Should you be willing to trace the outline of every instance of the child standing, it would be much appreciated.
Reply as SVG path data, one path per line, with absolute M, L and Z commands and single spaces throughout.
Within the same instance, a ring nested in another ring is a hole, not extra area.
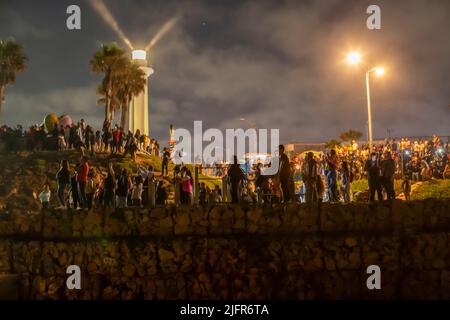
M 45 184 L 43 190 L 39 195 L 39 199 L 42 205 L 43 210 L 44 209 L 48 209 L 51 195 L 51 192 L 48 184 Z

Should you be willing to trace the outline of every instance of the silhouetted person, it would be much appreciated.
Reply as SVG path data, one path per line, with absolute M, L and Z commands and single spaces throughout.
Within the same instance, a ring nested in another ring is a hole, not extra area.
M 162 175 L 163 176 L 168 176 L 168 167 L 170 156 L 170 152 L 166 149 L 168 148 L 164 148 L 163 151 L 162 168 L 161 167 Z
M 162 180 L 158 182 L 158 185 L 156 191 L 156 205 L 165 205 L 167 200 L 168 196 L 167 188 L 164 186 L 164 182 Z
M 395 161 L 392 159 L 391 152 L 387 151 L 384 156 L 384 158 L 381 162 L 380 164 L 381 174 L 381 183 L 384 188 L 385 188 L 387 196 L 388 199 L 391 200 L 395 199 L 394 181 L 395 167 Z
M 234 156 L 233 163 L 229 168 L 228 171 L 228 175 L 231 187 L 231 195 L 232 199 L 231 203 L 238 203 L 239 201 L 239 189 L 240 185 L 245 179 L 245 175 L 243 171 L 238 163 L 237 158 L 238 157 Z
M 288 202 L 291 198 L 291 194 L 290 189 L 291 183 L 290 181 L 292 178 L 291 170 L 288 156 L 284 153 L 285 149 L 283 145 L 279 145 L 279 170 L 278 172 L 280 180 L 281 187 L 283 194 L 283 200 L 284 202 Z
M 302 169 L 302 175 L 303 181 L 305 185 L 305 202 L 309 204 L 316 202 L 318 198 L 317 191 L 317 186 L 318 168 L 317 163 L 314 158 L 312 152 L 307 152 L 307 156 Z
M 380 180 L 380 168 L 378 162 L 376 153 L 372 152 L 369 159 L 366 161 L 364 169 L 367 173 L 368 182 L 370 195 L 369 199 L 372 204 L 375 200 L 375 191 L 378 197 L 378 201 L 381 201 L 383 199 L 382 196 Z
M 89 170 L 88 160 L 87 157 L 83 157 L 81 161 L 81 163 L 77 169 L 77 174 L 76 179 L 78 186 L 78 194 L 81 208 L 87 208 L 87 202 L 85 189 L 88 178 Z

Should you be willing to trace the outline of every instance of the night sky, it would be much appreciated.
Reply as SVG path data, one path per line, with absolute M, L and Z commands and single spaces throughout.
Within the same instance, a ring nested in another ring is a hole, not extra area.
M 182 15 L 176 27 L 160 40 L 149 54 L 149 60 L 156 70 L 149 83 L 150 133 L 163 141 L 167 140 L 169 124 L 190 129 L 194 120 L 203 120 L 203 128 L 228 128 L 249 127 L 238 119 L 244 117 L 260 128 L 279 128 L 282 142 L 307 141 L 321 142 L 336 137 L 340 132 L 352 128 L 364 132 L 367 118 L 364 71 L 362 67 L 349 67 L 345 61 L 346 52 L 353 49 L 361 51 L 368 66 L 382 65 L 387 69 L 384 77 L 371 77 L 374 129 L 374 137 L 384 137 L 390 129 L 393 136 L 414 135 L 450 135 L 450 0 L 344 1 L 264 1 L 136 1 L 104 0 L 135 48 L 144 47 L 164 22 L 176 15 Z M 87 1 L 42 0 L 36 1 L 0 0 L 0 38 L 12 37 L 22 44 L 29 59 L 27 71 L 19 76 L 15 85 L 7 88 L 3 117 L 8 125 L 41 123 L 46 113 L 69 114 L 76 120 L 83 117 L 96 126 L 100 126 L 104 112 L 102 106 L 98 105 L 95 90 L 102 77 L 90 71 L 89 60 L 102 43 L 116 42 L 126 50 L 124 44 Z M 82 31 L 69 31 L 66 27 L 66 7 L 71 4 L 80 5 L 82 12 Z M 374 3 L 381 7 L 382 29 L 373 31 L 366 29 L 366 7 Z

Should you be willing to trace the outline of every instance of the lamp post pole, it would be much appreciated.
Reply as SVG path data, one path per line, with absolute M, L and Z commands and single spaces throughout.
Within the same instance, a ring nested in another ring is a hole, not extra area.
M 371 154 L 373 150 L 373 143 L 372 124 L 371 103 L 370 94 L 370 82 L 369 80 L 370 76 L 370 72 L 375 70 L 376 69 L 371 69 L 366 72 L 366 84 L 367 100 L 368 120 L 369 140 L 369 147 Z
M 379 67 L 375 67 L 366 71 L 366 79 L 365 77 L 366 83 L 367 104 L 368 116 L 369 146 L 370 152 L 373 152 L 373 141 L 372 120 L 371 108 L 370 87 L 370 73 L 375 71 L 377 75 L 381 75 L 384 73 L 384 69 Z M 361 61 L 361 54 L 357 52 L 353 51 L 347 55 L 347 62 L 352 65 L 358 65 Z

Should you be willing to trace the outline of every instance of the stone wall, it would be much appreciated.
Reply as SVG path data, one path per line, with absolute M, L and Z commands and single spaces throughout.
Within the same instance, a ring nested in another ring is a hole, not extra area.
M 431 200 L 408 202 L 395 201 L 391 206 L 370 207 L 364 204 L 332 205 L 324 204 L 321 209 L 308 210 L 304 205 L 294 204 L 261 207 L 222 205 L 205 210 L 193 207 L 175 207 L 146 209 L 106 210 L 102 212 L 50 211 L 38 213 L 0 212 L 0 274 L 19 274 L 19 297 L 26 299 L 259 299 L 418 298 L 450 298 L 450 200 Z M 67 265 L 78 264 L 82 271 L 82 290 L 68 290 L 65 285 Z M 366 267 L 373 264 L 381 267 L 382 290 L 368 290 L 366 286 Z

